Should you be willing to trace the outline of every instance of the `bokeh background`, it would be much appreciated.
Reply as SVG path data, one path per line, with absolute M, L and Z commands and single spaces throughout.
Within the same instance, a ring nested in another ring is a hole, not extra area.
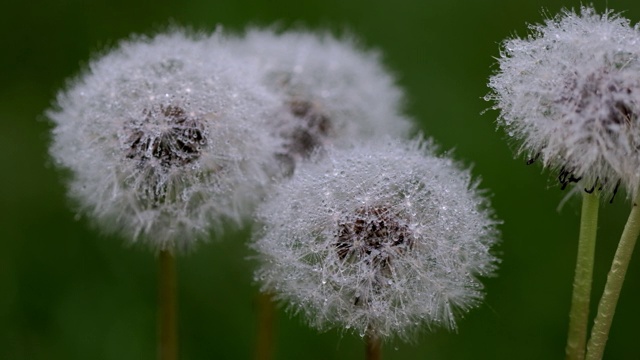
M 561 8 L 581 6 L 579 1 L 535 0 L 434 1 L 428 0 L 381 1 L 377 0 L 167 1 L 144 2 L 131 0 L 99 1 L 62 0 L 37 1 L 3 0 L 0 10 L 0 272 L 0 359 L 155 359 L 156 259 L 147 249 L 126 247 L 122 238 L 102 236 L 83 218 L 78 218 L 65 197 L 65 187 L 47 155 L 50 125 L 43 116 L 58 90 L 85 65 L 92 54 L 133 33 L 152 33 L 174 23 L 211 31 L 218 23 L 231 30 L 240 30 L 248 24 L 293 26 L 352 31 L 368 46 L 382 50 L 386 66 L 395 73 L 408 98 L 406 112 L 418 122 L 418 127 L 446 148 L 455 148 L 455 157 L 472 166 L 474 175 L 482 177 L 482 187 L 490 189 L 496 213 L 503 220 L 500 275 L 486 280 L 486 302 L 459 321 L 459 331 L 427 330 L 412 343 L 394 342 L 385 346 L 385 359 L 563 359 L 581 202 L 575 197 L 559 212 L 556 208 L 566 193 L 559 190 L 553 175 L 542 171 L 539 165 L 526 166 L 522 158 L 515 159 L 503 133 L 495 129 L 496 111 L 481 112 L 491 105 L 483 101 L 488 76 L 494 71 L 499 42 L 508 35 L 526 35 L 526 24 L 543 20 L 542 9 L 553 15 Z M 252 254 L 246 247 L 247 231 L 232 231 L 179 259 L 180 354 L 182 359 L 252 359 L 257 325 L 257 286 L 252 282 L 252 263 L 245 259 Z M 362 359 L 364 342 L 357 335 L 332 331 L 320 334 L 306 327 L 301 318 L 278 311 L 275 359 Z M 612 328 L 605 359 L 639 359 L 640 258 L 635 254 Z M 602 205 L 595 272 L 593 308 L 594 312 L 614 250 L 630 207 L 623 193 L 612 205 Z M 633 0 L 612 0 L 594 3 L 599 11 L 608 7 L 622 12 L 634 22 L 640 21 L 640 2 Z

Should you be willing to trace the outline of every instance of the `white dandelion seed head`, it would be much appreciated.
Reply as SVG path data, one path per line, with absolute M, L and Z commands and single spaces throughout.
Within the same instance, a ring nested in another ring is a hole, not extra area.
M 609 11 L 599 15 L 591 7 L 582 7 L 580 13 L 566 10 L 543 24 L 530 26 L 531 34 L 523 39 L 515 37 L 504 41 L 499 62 L 499 71 L 490 79 L 489 86 L 493 91 L 485 98 L 495 102 L 494 108 L 500 110 L 499 125 L 505 128 L 510 137 L 523 142 L 519 151 L 533 158 L 540 157 L 544 165 L 561 170 L 560 181 L 565 181 L 582 179 L 587 187 L 600 182 L 610 191 L 620 179 L 630 193 L 635 192 L 640 182 L 640 123 L 638 119 L 640 112 L 640 33 L 637 27 L 632 27 L 627 20 Z
M 292 179 L 277 186 L 273 194 L 258 208 L 257 221 L 264 226 L 255 236 L 253 246 L 259 253 L 260 266 L 255 279 L 295 312 L 304 314 L 311 325 L 322 330 L 332 327 L 348 329 L 363 335 L 372 331 L 385 338 L 393 337 L 408 338 L 420 328 L 436 326 L 455 328 L 455 316 L 477 305 L 483 297 L 483 286 L 477 277 L 492 275 L 496 267 L 497 260 L 490 250 L 497 241 L 497 223 L 490 210 L 487 199 L 481 196 L 469 173 L 449 158 L 433 156 L 430 148 L 419 141 L 403 144 L 394 140 L 381 143 L 357 146 L 352 149 L 329 150 L 326 158 L 319 162 L 302 164 Z
M 149 38 L 140 37 L 121 42 L 115 49 L 91 61 L 85 72 L 72 81 L 67 89 L 59 94 L 55 108 L 47 113 L 54 125 L 50 153 L 58 165 L 70 171 L 69 194 L 84 213 L 106 231 L 120 233 L 135 242 L 140 240 L 156 249 L 187 249 L 199 238 L 203 238 L 212 227 L 219 228 L 223 219 L 239 222 L 250 214 L 251 207 L 261 195 L 260 190 L 266 182 L 265 164 L 271 160 L 271 148 L 276 146 L 263 127 L 265 110 L 271 108 L 277 99 L 263 90 L 226 50 L 225 39 L 219 32 L 208 38 L 175 30 Z
M 411 128 L 411 122 L 401 115 L 403 105 L 403 94 L 396 84 L 396 80 L 382 64 L 379 52 L 362 50 L 352 38 L 339 39 L 328 33 L 319 34 L 301 31 L 277 33 L 271 29 L 252 29 L 248 30 L 243 38 L 236 43 L 238 52 L 247 58 L 247 64 L 257 68 L 263 75 L 263 84 L 282 97 L 280 105 L 274 112 L 272 121 L 275 131 L 286 140 L 281 154 L 294 161 L 307 157 L 316 149 L 329 145 L 341 147 L 356 140 L 393 136 L 405 137 Z

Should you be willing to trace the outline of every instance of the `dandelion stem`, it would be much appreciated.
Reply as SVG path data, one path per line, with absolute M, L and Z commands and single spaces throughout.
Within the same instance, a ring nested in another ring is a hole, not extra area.
M 175 259 L 171 252 L 167 250 L 161 250 L 159 256 L 159 291 L 158 328 L 158 360 L 176 360 L 178 351 L 177 341 L 176 290 L 176 278 Z
M 369 332 L 366 337 L 365 360 L 382 360 L 382 347 L 381 338 L 373 332 Z
M 583 198 L 577 260 L 573 285 L 573 290 L 571 306 L 569 316 L 570 319 L 568 336 L 566 348 L 566 360 L 583 360 L 585 355 L 589 314 L 589 306 L 591 294 L 593 267 L 594 263 L 599 203 L 599 193 L 596 191 L 592 193 L 583 192 Z
M 631 211 L 623 232 L 608 275 L 604 291 L 599 303 L 598 310 L 587 347 L 587 360 L 597 360 L 602 359 L 609 332 L 619 297 L 626 273 L 636 242 L 637 238 L 640 233 L 640 210 L 638 204 L 640 201 L 640 193 L 639 191 L 633 202 Z
M 258 329 L 255 359 L 258 360 L 270 360 L 273 358 L 274 348 L 274 334 L 275 312 L 275 308 L 271 293 L 260 293 L 258 296 Z

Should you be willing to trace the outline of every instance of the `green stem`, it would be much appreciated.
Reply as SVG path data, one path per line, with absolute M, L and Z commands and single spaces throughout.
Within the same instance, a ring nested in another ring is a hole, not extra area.
M 573 288 L 572 300 L 569 317 L 570 317 L 569 328 L 566 350 L 566 360 L 583 360 L 585 355 L 585 350 L 587 339 L 587 333 L 593 269 L 596 239 L 599 203 L 599 193 L 596 191 L 591 194 L 584 192 L 583 197 L 580 230 L 577 259 Z
M 587 347 L 587 360 L 598 360 L 602 359 L 609 332 L 619 297 L 626 273 L 635 245 L 638 236 L 640 232 L 640 211 L 638 204 L 640 201 L 640 191 L 633 200 L 632 209 L 624 229 L 607 278 L 604 291 L 599 303 L 598 310 Z
M 176 309 L 177 305 L 176 296 L 176 276 L 175 259 L 171 252 L 166 250 L 161 250 L 159 256 L 159 286 L 158 333 L 158 360 L 175 360 L 178 358 L 177 335 L 177 320 Z

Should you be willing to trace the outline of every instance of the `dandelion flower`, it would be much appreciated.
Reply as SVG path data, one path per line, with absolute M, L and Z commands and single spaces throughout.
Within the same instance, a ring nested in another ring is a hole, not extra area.
M 239 222 L 250 213 L 251 205 L 256 202 L 268 175 L 265 170 L 273 143 L 262 126 L 265 109 L 273 107 L 276 99 L 261 89 L 248 70 L 240 68 L 237 60 L 226 51 L 225 39 L 218 31 L 211 37 L 193 36 L 181 31 L 172 31 L 152 38 L 138 37 L 120 43 L 115 49 L 93 60 L 84 72 L 71 82 L 67 90 L 60 93 L 55 108 L 46 113 L 54 125 L 50 152 L 57 165 L 69 170 L 69 195 L 78 205 L 80 209 L 106 231 L 120 233 L 135 242 L 141 241 L 158 250 L 186 249 L 224 219 Z
M 275 133 L 283 139 L 283 146 L 278 155 L 292 166 L 300 159 L 308 157 L 315 149 L 331 145 L 340 147 L 359 139 L 370 139 L 385 136 L 403 137 L 410 131 L 411 123 L 400 114 L 403 103 L 403 94 L 395 84 L 395 80 L 383 66 L 378 52 L 361 50 L 353 39 L 338 39 L 326 33 L 320 35 L 301 31 L 292 31 L 279 34 L 267 29 L 250 29 L 241 40 L 236 42 L 236 51 L 246 58 L 247 66 L 254 66 L 262 75 L 262 83 L 280 97 L 280 105 L 274 112 L 271 123 Z
M 497 260 L 490 250 L 497 240 L 496 220 L 492 216 L 486 199 L 480 195 L 468 171 L 463 170 L 449 158 L 433 156 L 429 145 L 416 141 L 404 145 L 391 139 L 383 143 L 357 146 L 352 149 L 329 150 L 325 160 L 303 163 L 291 180 L 278 185 L 273 194 L 258 209 L 257 217 L 263 228 L 255 237 L 253 246 L 259 253 L 260 266 L 255 278 L 263 284 L 263 289 L 289 305 L 294 312 L 304 314 L 311 325 L 321 330 L 337 327 L 383 338 L 397 336 L 405 339 L 421 326 L 455 328 L 455 315 L 476 306 L 483 296 L 482 286 L 477 277 L 493 275 Z
M 501 110 L 498 124 L 506 129 L 510 137 L 522 142 L 519 152 L 531 157 L 530 163 L 539 157 L 544 166 L 560 170 L 559 179 L 564 188 L 568 183 L 582 181 L 586 191 L 591 192 L 598 186 L 615 193 L 620 182 L 633 194 L 640 183 L 640 125 L 637 118 L 640 113 L 640 33 L 637 27 L 631 27 L 629 21 L 609 11 L 598 15 L 593 8 L 582 7 L 579 14 L 567 10 L 542 25 L 530 25 L 531 35 L 525 39 L 515 38 L 505 40 L 499 62 L 499 70 L 490 80 L 489 85 L 493 91 L 485 98 L 496 102 L 494 108 Z

